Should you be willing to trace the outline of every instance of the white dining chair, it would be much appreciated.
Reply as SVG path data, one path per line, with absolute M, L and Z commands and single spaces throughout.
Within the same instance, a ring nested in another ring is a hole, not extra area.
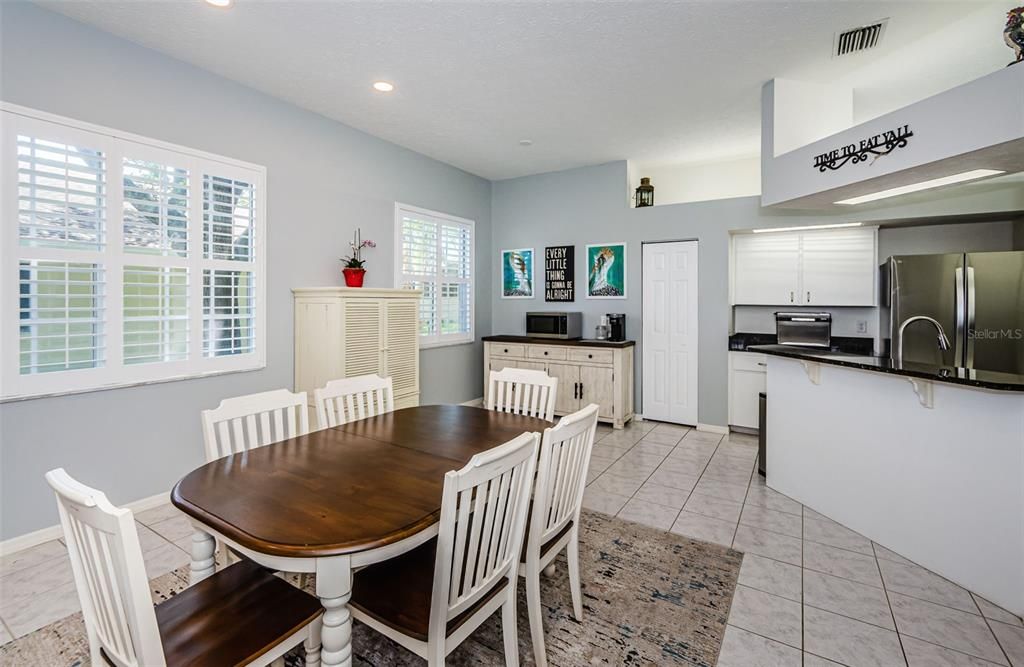
M 394 407 L 392 381 L 390 377 L 382 377 L 372 374 L 332 380 L 323 387 L 314 391 L 314 401 L 316 408 L 319 429 L 327 428 L 393 411 Z
M 578 622 L 582 619 L 582 596 L 579 565 L 579 520 L 588 469 L 597 426 L 599 405 L 592 404 L 563 418 L 553 427 L 545 429 L 542 440 L 532 506 L 519 573 L 525 580 L 529 621 L 536 665 L 542 667 L 547 665 L 540 594 L 540 574 L 565 548 L 574 616 Z
M 84 620 L 92 664 L 128 667 L 163 667 L 167 665 L 268 665 L 279 661 L 293 648 L 304 642 L 306 665 L 319 665 L 322 606 L 318 600 L 248 561 L 235 564 L 182 591 L 154 608 L 135 522 L 131 510 L 113 506 L 102 492 L 84 485 L 59 468 L 45 474 L 56 495 L 58 510 Z
M 309 433 L 309 418 L 305 392 L 293 393 L 285 389 L 279 389 L 259 393 L 223 399 L 217 408 L 202 411 L 201 415 L 207 463 L 229 455 L 246 451 L 275 442 Z M 229 563 L 237 559 L 229 549 L 223 549 L 219 539 L 217 548 L 224 556 L 224 562 Z M 303 574 L 300 578 L 300 585 L 304 586 L 309 577 Z
M 202 411 L 202 420 L 207 462 L 289 438 L 307 434 L 309 430 L 309 419 L 305 392 L 293 393 L 283 389 L 224 399 L 217 408 Z
M 509 442 L 475 455 L 462 469 L 445 474 L 438 537 L 391 560 L 371 565 L 355 574 L 350 606 L 354 618 L 427 660 L 428 667 L 443 666 L 446 657 L 500 607 L 506 666 L 518 666 L 518 649 L 516 611 L 517 574 L 539 441 L 538 433 L 525 433 Z
M 539 370 L 511 368 L 505 368 L 499 371 L 490 371 L 486 409 L 536 417 L 553 421 L 558 380 Z

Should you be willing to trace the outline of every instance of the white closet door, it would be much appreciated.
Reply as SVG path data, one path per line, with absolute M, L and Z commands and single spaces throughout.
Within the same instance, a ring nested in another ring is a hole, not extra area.
M 345 353 L 345 378 L 365 374 L 378 374 L 383 372 L 382 315 L 380 301 L 368 299 L 352 299 L 344 301 L 345 335 L 344 341 Z M 397 385 L 395 391 L 397 395 Z
M 406 299 L 387 301 L 386 332 L 386 374 L 392 377 L 394 396 L 401 396 L 418 392 L 418 301 Z
M 698 245 L 696 241 L 644 244 L 643 249 L 643 411 L 645 418 L 694 425 L 698 418 L 697 376 L 698 352 L 697 348 L 698 258 Z

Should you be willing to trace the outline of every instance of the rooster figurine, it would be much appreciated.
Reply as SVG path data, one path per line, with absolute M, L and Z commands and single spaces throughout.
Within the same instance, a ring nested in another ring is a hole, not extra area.
M 1005 43 L 1016 53 L 1016 60 L 1009 65 L 1017 64 L 1024 61 L 1024 6 L 1009 10 L 1007 17 L 1007 23 L 1003 33 Z

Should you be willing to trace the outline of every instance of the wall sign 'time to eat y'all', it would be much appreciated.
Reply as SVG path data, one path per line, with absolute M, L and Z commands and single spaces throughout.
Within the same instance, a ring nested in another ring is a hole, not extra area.
M 907 147 L 908 139 L 914 135 L 907 124 L 893 130 L 885 131 L 861 140 L 858 144 L 852 143 L 825 153 L 815 156 L 814 165 L 820 172 L 839 169 L 847 163 L 856 164 L 867 160 L 870 155 L 881 157 L 899 148 Z
M 545 302 L 571 302 L 575 300 L 574 275 L 574 245 L 547 247 L 545 251 Z

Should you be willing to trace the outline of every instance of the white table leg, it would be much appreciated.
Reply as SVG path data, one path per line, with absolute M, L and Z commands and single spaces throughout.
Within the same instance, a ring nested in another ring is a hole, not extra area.
M 347 606 L 352 592 L 351 564 L 348 555 L 317 559 L 316 570 L 316 593 L 325 610 L 322 620 L 321 664 L 325 667 L 350 667 L 352 663 L 352 648 L 351 644 L 352 630 L 351 614 Z
M 215 573 L 215 557 L 216 543 L 214 537 L 197 527 L 194 527 L 191 549 L 190 584 L 194 584 Z

